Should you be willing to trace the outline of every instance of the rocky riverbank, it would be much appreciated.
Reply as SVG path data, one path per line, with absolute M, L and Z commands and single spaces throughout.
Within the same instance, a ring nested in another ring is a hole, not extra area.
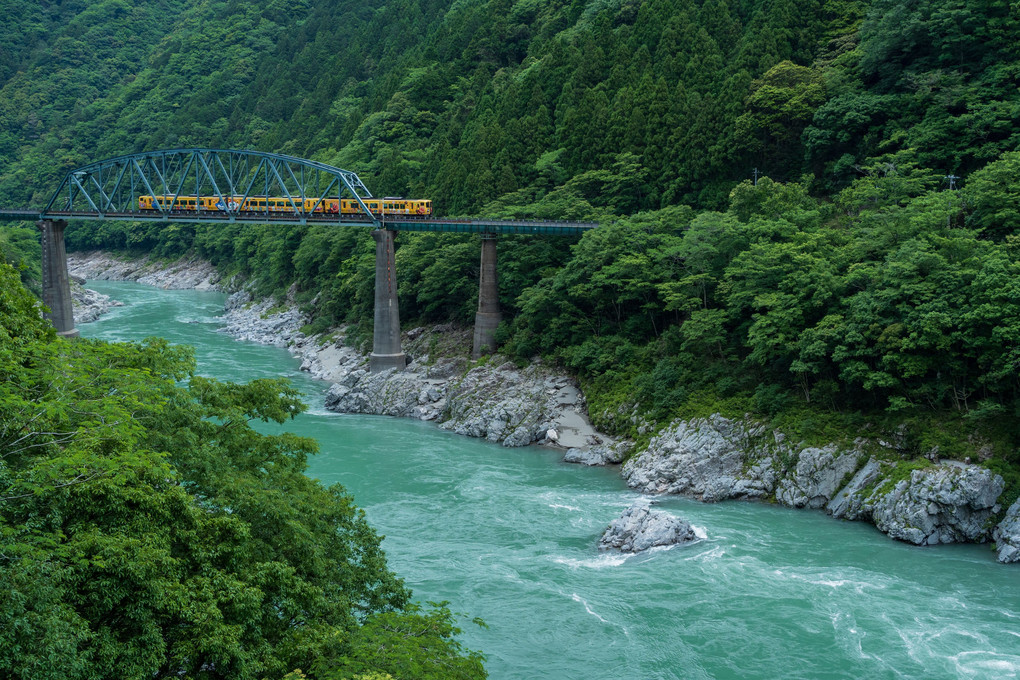
M 498 354 L 478 363 L 467 359 L 471 341 L 470 330 L 444 325 L 412 329 L 404 334 L 403 347 L 409 360 L 405 372 L 368 373 L 368 354 L 349 346 L 344 328 L 323 336 L 306 337 L 299 329 L 310 321 L 297 309 L 291 293 L 284 301 L 256 300 L 243 287 L 228 298 L 225 306 L 223 331 L 239 339 L 285 347 L 302 360 L 301 368 L 318 378 L 334 383 L 327 397 L 327 408 L 338 412 L 401 416 L 436 422 L 442 429 L 515 447 L 537 443 L 582 451 L 594 445 L 611 452 L 606 458 L 617 463 L 623 458 L 612 439 L 596 432 L 587 419 L 585 402 L 575 379 L 555 372 L 538 361 L 521 368 Z M 209 263 L 192 259 L 169 263 L 152 260 L 125 260 L 102 251 L 68 255 L 69 272 L 76 277 L 105 280 L 130 280 L 166 289 L 236 289 L 238 282 L 224 282 Z M 586 454 L 590 463 L 594 454 Z
M 749 420 L 714 417 L 670 423 L 624 463 L 621 471 L 628 486 L 649 494 L 685 494 L 706 501 L 753 499 L 822 510 L 836 518 L 871 522 L 891 537 L 919 545 L 995 541 L 1000 562 L 1020 562 L 1020 501 L 1012 505 L 997 526 L 992 521 L 1001 511 L 1002 478 L 979 465 L 954 461 L 898 461 L 895 455 L 875 455 L 875 444 L 862 440 L 850 447 L 801 447 Z M 475 363 L 469 360 L 470 330 L 444 325 L 409 330 L 402 339 L 409 364 L 404 372 L 368 373 L 368 353 L 352 346 L 344 328 L 327 335 L 307 337 L 299 329 L 310 321 L 296 308 L 290 295 L 283 303 L 254 299 L 246 289 L 234 292 L 225 304 L 224 331 L 240 339 L 287 347 L 312 376 L 332 382 L 325 405 L 333 411 L 409 417 L 434 422 L 443 429 L 511 446 L 538 444 L 566 449 L 564 461 L 594 465 L 622 463 L 634 442 L 615 440 L 594 430 L 588 421 L 585 398 L 575 381 L 536 360 L 522 367 L 497 354 Z M 104 252 L 69 256 L 70 273 L 86 278 L 137 281 L 164 288 L 230 289 L 236 282 L 223 282 L 210 264 L 195 260 L 172 263 L 121 260 Z
M 534 443 L 567 448 L 605 444 L 609 438 L 596 432 L 587 419 L 586 404 L 576 381 L 551 369 L 537 360 L 522 367 L 497 354 L 478 362 L 468 361 L 472 332 L 449 325 L 414 329 L 406 334 L 403 347 L 408 357 L 407 369 L 401 372 L 390 371 L 374 374 L 367 371 L 367 357 L 351 357 L 327 377 L 335 383 L 327 395 L 326 408 L 340 412 L 392 415 L 436 422 L 441 428 L 460 434 L 482 438 L 510 447 L 524 446 Z
M 108 296 L 84 287 L 85 280 L 77 277 L 72 277 L 70 283 L 72 302 L 72 315 L 76 324 L 88 323 L 94 321 L 107 312 L 114 306 L 123 306 L 121 302 L 113 300 Z
M 732 420 L 716 415 L 706 419 L 676 422 L 651 439 L 648 447 L 624 463 L 621 473 L 629 486 L 646 493 L 684 494 L 708 501 L 735 499 L 771 500 L 791 507 L 821 509 L 837 519 L 868 521 L 893 538 L 919 545 L 946 543 L 996 541 L 1000 562 L 1020 561 L 1020 503 L 1014 504 L 997 526 L 990 522 L 1003 508 L 997 503 L 1005 486 L 1002 477 L 979 465 L 949 460 L 902 461 L 891 455 L 883 457 L 870 452 L 876 445 L 860 439 L 854 447 L 803 447 L 787 442 L 784 437 L 748 421 Z
M 220 275 L 211 263 L 195 258 L 185 258 L 172 262 L 147 257 L 139 258 L 123 258 L 104 251 L 68 253 L 67 260 L 68 272 L 72 276 L 84 279 L 122 281 L 133 281 L 163 289 L 179 289 L 216 290 L 226 289 Z

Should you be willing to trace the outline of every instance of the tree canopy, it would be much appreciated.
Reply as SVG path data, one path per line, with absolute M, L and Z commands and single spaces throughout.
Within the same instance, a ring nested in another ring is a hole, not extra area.
M 314 441 L 287 434 L 262 436 L 251 427 L 252 420 L 283 421 L 304 409 L 295 391 L 283 379 L 265 379 L 238 386 L 196 376 L 191 351 L 154 338 L 140 345 L 58 340 L 11 266 L 0 265 L 0 599 L 0 670 L 8 678 L 278 678 L 296 669 L 316 667 L 321 678 L 355 666 L 359 672 L 392 671 L 395 677 L 411 677 L 399 670 L 409 665 L 438 677 L 484 677 L 480 655 L 460 649 L 453 615 L 444 606 L 421 611 L 400 579 L 388 570 L 378 537 L 342 486 L 325 487 L 305 475 L 306 458 L 317 449 Z M 392 628 L 416 628 L 427 620 L 430 632 L 414 646 L 385 643 L 382 634 Z

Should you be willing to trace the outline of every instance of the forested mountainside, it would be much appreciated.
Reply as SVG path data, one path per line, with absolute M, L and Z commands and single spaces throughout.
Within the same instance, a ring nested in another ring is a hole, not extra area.
M 757 169 L 774 180 L 789 181 L 811 172 L 813 192 L 832 193 L 859 178 L 871 159 L 902 152 L 919 166 L 964 176 L 1016 147 L 1017 9 L 1005 0 L 862 1 L 770 0 L 678 0 L 579 2 L 490 0 L 337 3 L 324 1 L 200 2 L 186 0 L 23 3 L 3 0 L 8 21 L 1 44 L 3 196 L 20 203 L 43 198 L 59 173 L 92 160 L 149 149 L 188 146 L 242 147 L 284 152 L 357 170 L 377 195 L 431 195 L 442 214 L 478 213 L 498 207 L 529 212 L 552 188 L 623 215 L 680 203 L 700 208 L 725 209 L 730 189 Z M 584 210 L 545 205 L 545 211 Z
M 375 194 L 430 197 L 441 215 L 598 219 L 604 226 L 574 243 L 523 237 L 500 240 L 500 293 L 507 320 L 498 335 L 504 351 L 523 360 L 540 353 L 576 371 L 588 389 L 592 414 L 607 429 L 628 430 L 632 406 L 657 421 L 708 409 L 769 416 L 801 436 L 853 436 L 899 429 L 902 455 L 979 455 L 1016 482 L 1020 405 L 1020 295 L 1016 230 L 1020 221 L 1020 47 L 1017 4 L 1001 0 L 851 1 L 747 0 L 363 2 L 301 0 L 264 2 L 62 2 L 23 8 L 10 0 L 2 63 L 0 200 L 6 205 L 41 204 L 66 170 L 96 159 L 149 149 L 190 146 L 254 148 L 311 158 L 357 171 Z M 171 256 L 193 251 L 226 269 L 252 275 L 266 294 L 295 288 L 317 317 L 313 331 L 341 322 L 371 324 L 373 243 L 362 230 L 329 228 L 207 227 L 92 223 L 69 229 L 70 247 L 136 249 Z M 397 256 L 402 318 L 407 322 L 472 319 L 479 244 L 468 236 L 401 234 Z M 8 258 L 31 260 L 34 241 L 23 231 L 4 235 Z

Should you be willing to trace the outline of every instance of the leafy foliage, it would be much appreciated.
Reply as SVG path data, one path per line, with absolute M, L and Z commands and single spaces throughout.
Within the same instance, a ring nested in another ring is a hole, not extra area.
M 315 442 L 291 435 L 261 436 L 249 425 L 254 419 L 282 422 L 303 409 L 295 391 L 284 380 L 258 380 L 239 386 L 194 376 L 191 351 L 154 339 L 140 345 L 58 341 L 10 266 L 0 265 L 0 603 L 0 670 L 9 678 L 185 677 L 206 678 L 280 677 L 296 668 L 321 667 L 326 674 L 333 659 L 344 658 L 370 672 L 388 665 L 367 652 L 381 616 L 392 626 L 410 628 L 427 619 L 432 627 L 427 644 L 403 650 L 404 663 L 429 665 L 435 657 L 465 669 L 459 677 L 484 677 L 479 655 L 461 650 L 450 612 L 441 607 L 422 614 L 399 579 L 387 569 L 379 539 L 343 487 L 326 488 L 304 475 L 306 457 L 315 451 Z
M 548 2 L 405 0 L 361 3 L 291 0 L 252 3 L 108 0 L 45 5 L 12 14 L 0 54 L 0 201 L 13 205 L 44 201 L 58 174 L 87 160 L 160 147 L 198 145 L 286 152 L 356 170 L 377 194 L 430 196 L 441 215 L 600 220 L 602 227 L 576 241 L 513 237 L 500 240 L 500 300 L 507 320 L 497 332 L 503 350 L 522 360 L 542 353 L 585 379 L 599 423 L 626 423 L 635 404 L 654 419 L 725 403 L 781 417 L 804 408 L 888 423 L 960 422 L 960 440 L 990 438 L 1007 457 L 1016 449 L 1017 381 L 1017 230 L 1020 213 L 1020 54 L 1015 35 L 1018 5 L 1004 0 L 893 1 L 687 0 Z M 264 295 L 292 290 L 317 318 L 311 330 L 372 321 L 373 247 L 366 233 L 350 228 L 174 225 L 97 222 L 68 229 L 69 247 L 138 250 L 172 258 L 190 251 L 253 278 Z M 461 235 L 402 234 L 396 243 L 404 321 L 471 321 L 477 286 L 477 242 Z M 29 228 L 4 233 L 0 247 L 30 285 L 38 279 Z

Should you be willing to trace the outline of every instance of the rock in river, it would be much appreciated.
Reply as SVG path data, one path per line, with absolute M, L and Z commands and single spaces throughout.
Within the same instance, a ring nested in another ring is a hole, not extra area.
M 616 550 L 623 552 L 639 552 L 657 546 L 666 546 L 693 542 L 697 537 L 690 523 L 662 511 L 652 510 L 644 504 L 637 504 L 627 509 L 620 517 L 612 521 L 600 540 L 599 551 Z

